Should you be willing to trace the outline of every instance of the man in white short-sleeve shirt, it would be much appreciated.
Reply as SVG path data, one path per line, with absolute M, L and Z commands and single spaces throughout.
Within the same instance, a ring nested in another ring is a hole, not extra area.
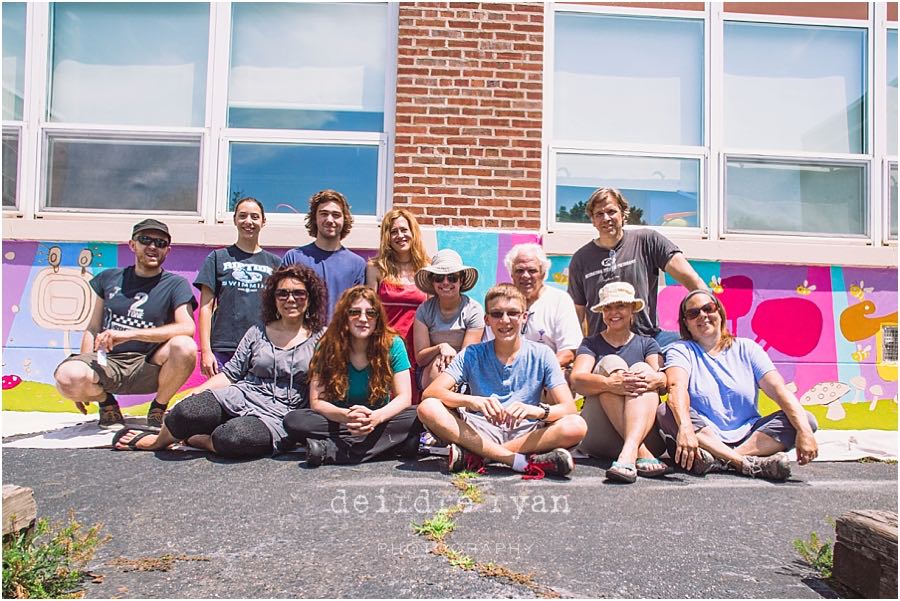
M 523 338 L 546 345 L 555 353 L 561 368 L 569 368 L 575 357 L 575 353 L 584 338 L 572 298 L 564 291 L 545 285 L 546 277 L 550 267 L 550 262 L 540 245 L 533 243 L 524 243 L 513 246 L 507 254 L 504 261 L 514 286 L 522 293 L 526 300 L 527 312 L 526 321 L 522 331 Z M 493 339 L 492 332 L 488 328 L 485 332 L 485 340 Z

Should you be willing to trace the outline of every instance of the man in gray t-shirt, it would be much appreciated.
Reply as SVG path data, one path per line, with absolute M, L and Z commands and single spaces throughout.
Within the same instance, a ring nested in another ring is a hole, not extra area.
M 601 187 L 592 194 L 587 205 L 587 212 L 599 236 L 581 248 L 573 255 L 568 272 L 568 292 L 573 299 L 580 322 L 587 319 L 587 335 L 592 335 L 605 328 L 600 314 L 586 311 L 586 307 L 597 302 L 600 289 L 609 281 L 624 281 L 634 285 L 636 297 L 646 299 L 647 305 L 644 310 L 635 315 L 633 329 L 637 334 L 654 337 L 660 345 L 664 346 L 679 338 L 678 333 L 659 330 L 656 307 L 659 272 L 664 271 L 689 290 L 707 287 L 688 262 L 679 248 L 659 232 L 648 229 L 623 229 L 628 211 L 628 202 L 617 189 Z

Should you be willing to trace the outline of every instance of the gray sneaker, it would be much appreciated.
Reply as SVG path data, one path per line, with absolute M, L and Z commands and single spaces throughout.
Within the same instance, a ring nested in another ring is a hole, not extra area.
M 690 472 L 696 475 L 704 475 L 710 473 L 718 473 L 727 471 L 730 465 L 727 460 L 717 458 L 704 449 L 698 447 L 698 452 L 691 468 Z
M 791 475 L 791 469 L 787 454 L 780 452 L 768 457 L 746 456 L 741 470 L 742 474 L 754 478 L 761 478 L 782 481 L 787 480 Z

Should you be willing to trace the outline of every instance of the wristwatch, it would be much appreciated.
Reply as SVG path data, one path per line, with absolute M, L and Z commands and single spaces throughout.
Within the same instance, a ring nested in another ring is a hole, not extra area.
M 550 405 L 549 405 L 545 403 L 539 403 L 538 406 L 540 408 L 544 411 L 543 415 L 538 419 L 541 421 L 546 421 L 549 416 L 550 410 Z

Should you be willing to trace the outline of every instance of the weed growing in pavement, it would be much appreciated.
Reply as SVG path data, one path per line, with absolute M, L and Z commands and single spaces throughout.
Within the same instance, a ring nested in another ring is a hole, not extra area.
M 860 463 L 868 464 L 871 463 L 882 463 L 892 465 L 896 465 L 899 461 L 896 459 L 884 459 L 868 456 L 866 456 L 856 460 Z
M 810 535 L 808 540 L 800 539 L 793 540 L 793 546 L 803 561 L 812 567 L 824 579 L 830 578 L 832 574 L 833 564 L 833 552 L 832 543 L 828 541 L 820 539 L 817 533 L 814 530 Z
M 459 506 L 455 506 L 452 508 L 445 508 L 438 511 L 431 519 L 427 520 L 420 524 L 413 524 L 413 528 L 416 534 L 423 535 L 432 541 L 439 542 L 455 528 L 455 523 L 452 518 L 460 510 L 454 511 L 452 510 Z
M 469 471 L 463 471 L 455 474 L 451 481 L 456 488 L 460 491 L 462 495 L 474 504 L 480 504 L 484 502 L 484 495 L 482 491 L 475 483 L 470 481 L 478 477 L 477 473 Z
M 102 524 L 96 524 L 86 530 L 74 517 L 74 511 L 70 511 L 67 524 L 52 524 L 45 518 L 38 519 L 33 528 L 6 537 L 3 543 L 3 598 L 78 598 L 84 595 L 79 586 L 85 578 L 91 575 L 84 568 L 93 557 L 98 548 L 109 540 L 109 536 L 101 535 Z

